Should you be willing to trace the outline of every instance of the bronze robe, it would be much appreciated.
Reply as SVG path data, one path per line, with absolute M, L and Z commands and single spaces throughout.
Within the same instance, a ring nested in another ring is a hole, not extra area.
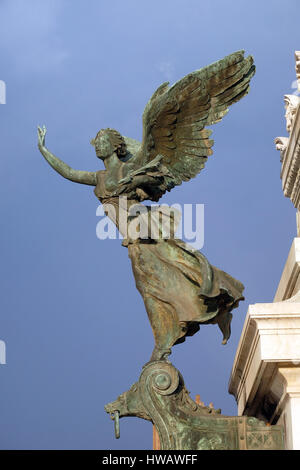
M 185 340 L 185 336 L 191 336 L 199 330 L 201 324 L 210 324 L 217 323 L 223 334 L 223 344 L 225 344 L 230 336 L 231 311 L 238 306 L 240 300 L 244 299 L 242 294 L 244 287 L 241 283 L 226 273 L 211 265 L 204 255 L 181 240 L 176 238 L 142 239 L 133 240 L 129 238 L 125 238 L 122 244 L 127 247 L 137 287 L 143 298 L 155 340 L 155 348 L 152 358 L 159 358 L 169 354 L 172 346 Z M 94 193 L 103 204 L 111 204 L 114 208 L 114 216 L 108 214 L 120 231 L 121 210 L 128 220 L 128 208 L 140 202 L 136 200 L 128 199 L 128 205 L 126 210 L 120 205 L 120 201 L 116 194 L 112 195 L 106 188 L 104 172 L 98 172 L 98 183 Z
M 169 239 L 167 240 L 139 240 L 129 244 L 128 249 L 137 288 L 144 299 L 152 328 L 155 336 L 169 336 L 170 347 L 174 344 L 184 341 L 185 336 L 191 336 L 199 330 L 199 323 L 207 324 L 217 323 L 223 334 L 223 344 L 225 344 L 230 336 L 231 310 L 237 307 L 240 300 L 244 299 L 242 294 L 244 286 L 239 282 L 226 273 L 211 265 L 204 255 L 179 239 Z M 180 326 L 180 332 L 175 326 Z M 157 328 L 161 332 L 156 334 Z M 167 324 L 163 325 L 168 317 Z

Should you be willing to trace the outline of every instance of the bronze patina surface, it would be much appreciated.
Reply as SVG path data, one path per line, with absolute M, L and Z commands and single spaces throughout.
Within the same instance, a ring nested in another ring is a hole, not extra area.
M 138 386 L 123 395 L 132 415 L 152 420 L 157 426 L 165 449 L 221 448 L 240 448 L 235 439 L 238 427 L 237 418 L 219 417 L 210 411 L 200 410 L 189 397 L 183 385 L 183 380 L 167 359 L 173 345 L 181 342 L 198 331 L 200 324 L 217 323 L 223 334 L 223 344 L 227 342 L 230 335 L 231 312 L 243 298 L 243 285 L 228 274 L 212 266 L 202 254 L 174 236 L 173 232 L 166 235 L 159 224 L 159 236 L 153 237 L 151 230 L 144 236 L 133 236 L 132 232 L 127 232 L 123 243 L 128 249 L 137 288 L 142 295 L 154 335 L 155 345 L 150 361 L 144 368 Z M 113 128 L 101 129 L 90 143 L 95 147 L 96 155 L 104 162 L 105 170 L 91 172 L 74 170 L 58 158 L 45 147 L 46 127 L 38 128 L 38 147 L 48 163 L 62 176 L 74 182 L 94 186 L 94 192 L 121 233 L 125 230 L 120 221 L 125 219 L 127 227 L 141 213 L 151 209 L 141 203 L 146 200 L 157 202 L 167 191 L 194 177 L 200 172 L 212 150 L 213 142 L 210 138 L 212 131 L 206 127 L 222 120 L 230 105 L 238 101 L 248 93 L 250 81 L 255 72 L 252 56 L 244 58 L 244 51 L 238 51 L 213 64 L 189 74 L 169 88 L 169 83 L 163 83 L 155 92 L 147 104 L 143 114 L 143 138 L 141 143 L 123 136 Z M 148 403 L 146 389 L 150 375 L 155 378 L 158 392 L 152 397 L 156 405 Z M 107 406 L 107 411 L 114 413 L 117 430 L 119 417 L 126 415 L 120 408 L 122 399 Z M 171 441 L 166 437 L 171 431 L 175 433 Z
M 212 154 L 211 130 L 205 127 L 220 121 L 228 111 L 229 106 L 239 100 L 248 93 L 250 80 L 255 72 L 252 56 L 244 58 L 244 51 L 238 51 L 211 65 L 189 74 L 170 87 L 168 83 L 162 84 L 155 92 L 147 104 L 143 114 L 143 138 L 142 143 L 124 137 L 114 129 L 101 129 L 91 142 L 95 149 L 97 157 L 103 160 L 106 170 L 91 172 L 74 170 L 52 154 L 45 146 L 46 128 L 38 128 L 39 149 L 50 165 L 65 178 L 78 183 L 94 186 L 96 195 L 103 204 L 116 206 L 116 216 L 113 221 L 120 229 L 120 197 L 127 197 L 127 206 L 124 210 L 128 216 L 131 207 L 145 200 L 158 201 L 165 192 L 196 176 L 204 166 L 208 156 Z M 228 340 L 230 333 L 231 312 L 243 298 L 243 285 L 227 274 L 211 266 L 203 254 L 192 249 L 181 240 L 162 236 L 154 240 L 150 236 L 146 239 L 128 237 L 123 245 L 127 246 L 137 287 L 143 298 L 155 339 L 155 347 L 150 360 L 161 360 L 170 354 L 172 346 L 198 331 L 200 324 L 217 323 L 222 331 L 224 344 Z
M 221 415 L 219 410 L 196 404 L 190 397 L 180 373 L 170 362 L 166 361 L 148 362 L 144 367 L 138 382 L 133 385 L 130 390 L 119 396 L 117 400 L 109 404 L 104 408 L 115 420 L 125 416 L 136 416 L 151 421 L 159 432 L 160 446 L 161 450 L 172 450 L 176 449 L 189 450 L 267 450 L 284 449 L 284 441 L 282 427 L 278 425 L 270 426 L 258 419 L 246 416 L 235 417 Z M 116 437 L 120 435 L 119 428 Z

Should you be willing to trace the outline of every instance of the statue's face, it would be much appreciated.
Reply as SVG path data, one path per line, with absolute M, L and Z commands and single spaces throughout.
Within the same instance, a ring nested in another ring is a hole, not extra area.
M 109 136 L 107 133 L 103 133 L 102 135 L 98 135 L 94 141 L 95 149 L 97 157 L 103 160 L 113 154 L 114 150 L 114 149 L 110 141 Z

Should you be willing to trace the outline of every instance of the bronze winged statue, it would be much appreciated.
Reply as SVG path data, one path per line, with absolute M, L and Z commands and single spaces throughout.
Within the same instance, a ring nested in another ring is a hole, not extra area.
M 189 74 L 170 87 L 168 83 L 163 83 L 155 92 L 147 104 L 143 114 L 143 136 L 142 143 L 123 136 L 114 129 L 101 129 L 91 142 L 95 149 L 97 157 L 103 160 L 106 170 L 91 172 L 74 170 L 51 153 L 45 146 L 46 127 L 38 128 L 38 145 L 42 154 L 51 166 L 64 177 L 74 182 L 94 186 L 95 194 L 102 204 L 110 204 L 116 208 L 114 222 L 120 230 L 120 218 L 123 211 L 129 220 L 130 209 L 145 200 L 158 201 L 165 192 L 196 176 L 204 166 L 208 156 L 212 154 L 213 141 L 210 137 L 212 131 L 206 128 L 222 119 L 230 105 L 238 101 L 248 93 L 250 81 L 255 72 L 252 56 L 244 57 L 244 51 L 238 51 L 215 63 Z M 223 334 L 223 343 L 227 342 L 230 335 L 231 312 L 243 298 L 243 285 L 224 272 L 211 265 L 203 254 L 173 236 L 167 238 L 162 235 L 159 239 L 126 237 L 122 245 L 127 246 L 137 287 L 143 298 L 155 339 L 155 345 L 150 361 L 166 360 L 173 345 L 184 341 L 186 336 L 191 336 L 199 330 L 200 324 L 218 324 Z M 127 200 L 126 208 L 120 206 L 120 198 L 126 196 Z

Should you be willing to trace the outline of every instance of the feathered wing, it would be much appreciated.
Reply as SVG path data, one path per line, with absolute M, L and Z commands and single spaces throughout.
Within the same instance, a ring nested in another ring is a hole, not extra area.
M 145 171 L 150 162 L 154 159 L 159 162 L 156 167 L 160 170 L 160 187 L 161 194 L 175 186 L 196 176 L 204 166 L 208 156 L 212 154 L 213 141 L 209 138 L 212 131 L 204 127 L 220 121 L 227 112 L 230 105 L 239 100 L 248 93 L 250 81 L 255 72 L 252 56 L 244 57 L 244 51 L 238 51 L 221 60 L 188 75 L 170 87 L 168 82 L 161 85 L 155 92 L 146 106 L 143 115 L 143 140 L 137 162 L 141 173 L 144 166 Z M 155 198 L 157 201 L 157 190 Z

